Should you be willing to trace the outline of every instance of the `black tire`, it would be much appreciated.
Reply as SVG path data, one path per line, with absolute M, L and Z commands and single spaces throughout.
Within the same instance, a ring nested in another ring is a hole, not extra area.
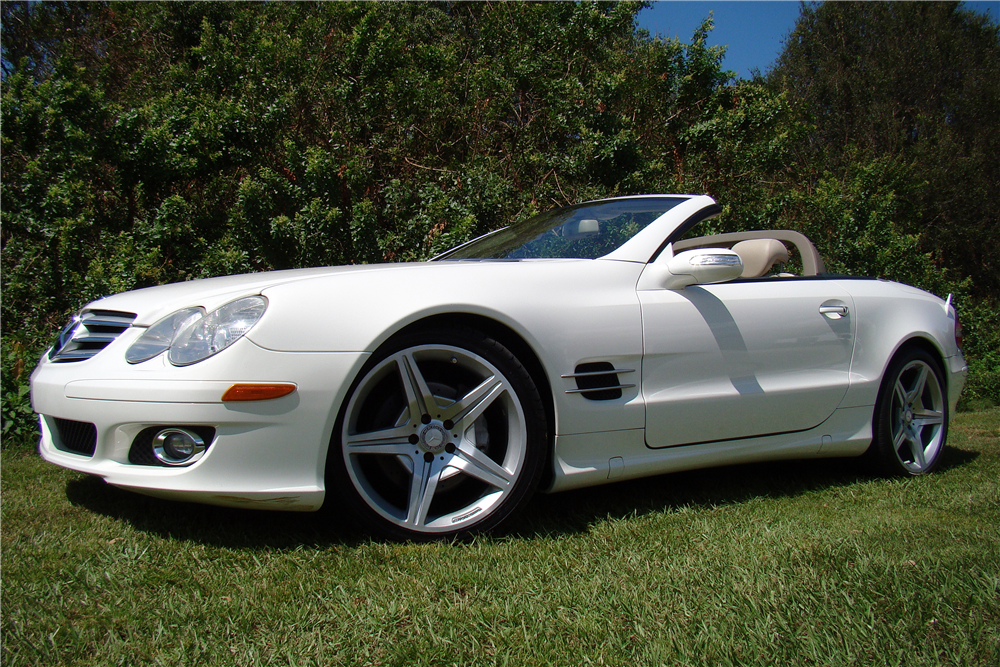
M 879 473 L 895 477 L 911 477 L 929 473 L 938 465 L 945 446 L 949 418 L 946 386 L 940 366 L 935 358 L 920 348 L 903 348 L 891 362 L 881 384 L 875 408 L 873 440 L 867 455 Z
M 326 464 L 327 505 L 335 501 L 364 529 L 392 539 L 418 541 L 459 538 L 493 530 L 525 504 L 539 484 L 548 446 L 548 427 L 542 400 L 530 375 L 513 354 L 499 342 L 471 328 L 425 330 L 399 336 L 386 343 L 363 368 L 352 385 L 336 423 Z

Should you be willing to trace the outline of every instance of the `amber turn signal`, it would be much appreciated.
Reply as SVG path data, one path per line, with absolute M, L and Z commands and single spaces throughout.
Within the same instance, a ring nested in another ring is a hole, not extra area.
M 276 383 L 272 384 L 234 384 L 224 393 L 221 400 L 225 402 L 268 400 L 285 396 L 295 391 L 297 385 L 290 383 Z

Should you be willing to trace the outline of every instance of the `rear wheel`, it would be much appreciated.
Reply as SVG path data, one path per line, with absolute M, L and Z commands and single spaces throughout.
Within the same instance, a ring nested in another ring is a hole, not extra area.
M 903 351 L 892 361 L 881 386 L 875 414 L 875 432 L 870 454 L 882 473 L 894 476 L 914 476 L 928 473 L 936 467 L 945 446 L 948 422 L 948 409 L 942 372 L 936 360 L 924 350 L 912 348 Z
M 431 331 L 403 336 L 375 355 L 360 374 L 339 417 L 327 463 L 328 487 L 335 486 L 341 499 L 363 526 L 395 539 L 440 539 L 491 530 L 523 505 L 538 484 L 547 443 L 547 427 L 542 402 L 533 380 L 514 355 L 498 342 L 474 330 L 459 329 L 452 331 Z

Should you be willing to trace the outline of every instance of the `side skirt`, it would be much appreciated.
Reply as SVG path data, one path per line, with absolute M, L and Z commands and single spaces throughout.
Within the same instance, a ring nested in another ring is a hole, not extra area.
M 770 460 L 860 456 L 871 442 L 873 408 L 869 406 L 837 409 L 823 424 L 807 431 L 701 444 L 654 449 L 646 447 L 643 429 L 636 429 L 556 436 L 554 455 L 554 480 L 545 492 L 555 492 L 637 478 L 687 470 Z

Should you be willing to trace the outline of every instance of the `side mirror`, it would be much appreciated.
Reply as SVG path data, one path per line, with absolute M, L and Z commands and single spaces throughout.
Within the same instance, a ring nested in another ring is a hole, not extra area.
M 663 287 L 672 290 L 678 290 L 692 284 L 708 284 L 724 282 L 740 277 L 743 271 L 743 264 L 739 255 L 732 250 L 719 248 L 705 248 L 681 252 L 670 259 L 666 263 L 667 274 L 664 278 Z

